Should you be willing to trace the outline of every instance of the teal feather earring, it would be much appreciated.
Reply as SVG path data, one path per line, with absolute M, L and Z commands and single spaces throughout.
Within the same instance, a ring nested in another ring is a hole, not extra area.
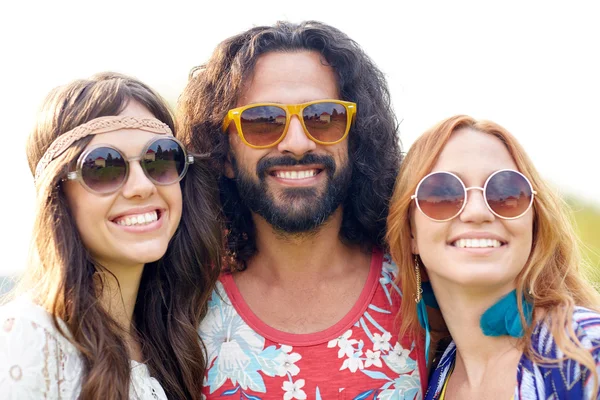
M 430 328 L 426 306 L 423 295 L 423 291 L 421 283 L 421 279 L 420 268 L 419 262 L 418 255 L 414 255 L 415 265 L 415 269 L 417 288 L 415 296 L 415 300 L 417 309 L 417 313 L 420 325 L 424 328 L 425 332 L 425 355 L 426 363 L 428 363 L 430 343 L 431 341 Z

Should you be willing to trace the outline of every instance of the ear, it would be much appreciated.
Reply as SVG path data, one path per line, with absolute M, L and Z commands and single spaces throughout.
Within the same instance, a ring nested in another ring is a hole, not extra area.
M 419 253 L 417 241 L 418 240 L 414 237 L 415 236 L 411 234 L 411 245 L 412 253 L 416 255 L 420 254 Z
M 414 223 L 412 211 L 410 212 L 409 221 L 409 228 L 411 236 L 411 249 L 413 254 L 418 255 L 419 253 L 417 240 L 416 235 L 416 229 L 414 228 L 415 224 Z
M 232 153 L 228 152 L 224 165 L 224 174 L 227 178 L 232 179 L 236 178 L 235 177 L 235 172 L 232 163 L 231 158 L 231 154 Z

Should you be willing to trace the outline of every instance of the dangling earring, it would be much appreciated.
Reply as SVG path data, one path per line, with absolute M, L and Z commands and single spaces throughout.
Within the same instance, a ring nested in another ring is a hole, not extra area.
M 420 267 L 417 255 L 414 255 L 414 264 L 416 279 L 416 286 L 415 303 L 419 303 L 422 297 L 423 291 L 421 283 Z
M 420 265 L 418 255 L 415 254 L 414 257 L 415 264 L 416 284 L 416 292 L 414 300 L 415 300 L 417 307 L 417 313 L 419 322 L 425 331 L 425 354 L 426 366 L 429 361 L 429 351 L 431 339 L 430 334 L 430 328 L 425 301 L 422 295 L 423 293 L 420 270 Z

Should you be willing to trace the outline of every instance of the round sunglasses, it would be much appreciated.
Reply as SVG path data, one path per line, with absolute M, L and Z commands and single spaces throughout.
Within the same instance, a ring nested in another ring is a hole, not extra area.
M 536 193 L 530 182 L 524 175 L 517 171 L 509 169 L 503 169 L 492 173 L 487 179 L 483 187 L 466 187 L 460 178 L 451 172 L 440 171 L 431 173 L 423 178 L 417 186 L 415 193 L 411 198 L 415 200 L 418 209 L 431 220 L 438 222 L 448 221 L 458 216 L 465 208 L 467 201 L 467 191 L 472 190 L 481 190 L 487 207 L 496 217 L 509 220 L 522 217 L 531 207 Z
M 319 144 L 330 145 L 338 143 L 345 139 L 356 114 L 356 103 L 337 100 L 318 100 L 300 104 L 257 103 L 231 109 L 224 119 L 222 127 L 223 132 L 227 132 L 229 125 L 234 122 L 239 136 L 246 145 L 259 149 L 275 146 L 283 140 L 287 132 L 292 116 L 296 114 L 300 121 L 308 138 Z
M 66 180 L 78 180 L 86 190 L 96 194 L 109 194 L 118 191 L 127 180 L 129 173 L 129 162 L 138 161 L 149 180 L 157 185 L 169 185 L 180 181 L 186 174 L 189 164 L 194 163 L 193 155 L 188 155 L 183 145 L 176 139 L 172 137 L 156 137 L 147 143 L 138 157 L 127 158 L 119 150 L 112 146 L 104 144 L 93 146 L 83 152 L 78 159 L 76 170 L 68 173 Z

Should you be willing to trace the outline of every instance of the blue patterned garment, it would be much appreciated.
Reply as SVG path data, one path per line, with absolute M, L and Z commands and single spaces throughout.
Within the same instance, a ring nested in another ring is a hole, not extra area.
M 520 360 L 516 373 L 517 383 L 514 392 L 514 400 L 568 400 L 591 399 L 594 382 L 593 377 L 588 369 L 572 359 L 567 359 L 556 364 L 548 365 L 537 364 L 523 355 Z M 574 311 L 572 327 L 582 345 L 591 352 L 596 362 L 596 370 L 600 375 L 600 314 L 582 307 L 576 307 Z M 429 386 L 424 400 L 438 400 L 444 384 L 456 358 L 456 347 L 453 341 L 445 351 L 437 367 L 430 377 Z M 532 338 L 532 345 L 541 356 L 550 359 L 561 359 L 564 355 L 557 347 L 546 325 L 541 323 L 536 326 Z

